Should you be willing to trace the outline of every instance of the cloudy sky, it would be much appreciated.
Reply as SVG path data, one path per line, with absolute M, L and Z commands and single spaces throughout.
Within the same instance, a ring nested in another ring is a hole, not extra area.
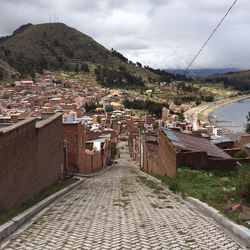
M 109 49 L 114 48 L 130 59 L 155 67 L 166 68 L 185 68 L 189 63 L 233 2 L 233 0 L 0 0 L 0 36 L 11 34 L 19 26 L 29 22 L 33 24 L 54 21 L 63 22 L 89 35 Z M 250 68 L 250 0 L 238 0 L 237 4 L 208 45 L 205 50 L 195 63 L 192 68 L 202 68 L 206 67 L 215 68 L 229 67 L 244 68 Z

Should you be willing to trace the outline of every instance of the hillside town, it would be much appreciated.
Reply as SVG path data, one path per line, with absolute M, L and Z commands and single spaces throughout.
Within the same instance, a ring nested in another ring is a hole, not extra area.
M 246 29 L 250 8 L 249 0 L 232 0 L 231 6 L 227 1 L 194 1 L 190 5 L 181 0 L 171 1 L 132 1 L 86 1 L 58 1 L 2 0 L 0 14 L 0 114 L 0 250 L 209 250 L 250 250 L 250 71 Z M 213 36 L 222 31 L 221 35 L 215 41 Z M 231 19 L 224 23 L 229 13 Z M 218 30 L 223 22 L 224 27 Z
M 63 171 L 70 173 L 89 174 L 106 167 L 115 159 L 117 152 L 117 143 L 121 140 L 127 140 L 132 158 L 140 168 L 147 172 L 173 177 L 175 176 L 179 165 L 186 165 L 196 168 L 207 169 L 211 166 L 218 169 L 232 169 L 240 162 L 246 162 L 250 154 L 250 135 L 243 132 L 222 135 L 222 130 L 204 122 L 195 126 L 193 121 L 188 117 L 180 122 L 176 112 L 188 110 L 192 106 L 186 104 L 179 106 L 170 103 L 169 108 L 163 107 L 161 117 L 156 117 L 146 113 L 142 115 L 135 114 L 133 109 L 126 109 L 123 104 L 123 100 L 138 98 L 134 92 L 89 86 L 87 77 L 84 81 L 74 80 L 66 83 L 52 75 L 40 76 L 41 82 L 35 82 L 31 80 L 22 80 L 1 87 L 0 102 L 0 119 L 1 137 L 8 141 L 11 133 L 5 131 L 19 131 L 19 124 L 39 124 L 44 122 L 53 123 L 57 120 L 61 120 L 62 126 L 60 126 L 62 137 L 61 145 L 64 158 L 61 162 Z M 242 151 L 246 152 L 246 159 L 238 159 L 233 156 Z M 7 150 L 2 156 L 1 162 L 7 161 L 6 155 L 12 152 Z M 18 141 L 13 140 L 11 147 L 15 148 Z M 9 161 L 10 168 L 15 164 Z
M 244 164 L 250 161 L 250 135 L 243 132 L 221 135 L 220 130 L 208 123 L 200 124 L 195 130 L 192 120 L 179 121 L 179 117 L 174 113 L 181 108 L 170 103 L 169 108 L 163 107 L 161 117 L 156 117 L 146 113 L 141 115 L 137 114 L 131 109 L 126 109 L 123 104 L 123 100 L 130 98 L 138 98 L 131 92 L 83 85 L 86 81 L 70 81 L 71 88 L 54 77 L 46 75 L 41 82 L 36 83 L 31 80 L 22 80 L 1 88 L 0 103 L 0 159 L 3 176 L 0 186 L 1 190 L 11 190 L 15 185 L 15 191 L 0 193 L 0 212 L 15 209 L 45 188 L 60 179 L 71 178 L 85 178 L 102 172 L 118 163 L 123 151 L 124 143 L 128 146 L 129 156 L 135 167 L 146 173 L 173 178 L 177 177 L 180 166 L 188 166 L 193 169 L 216 169 L 220 171 L 230 171 L 236 169 L 239 164 Z M 232 209 L 242 211 L 242 204 L 236 204 Z M 246 153 L 245 157 L 236 157 L 242 151 Z M 249 223 L 248 214 L 244 223 Z M 30 182 L 23 183 L 23 177 Z

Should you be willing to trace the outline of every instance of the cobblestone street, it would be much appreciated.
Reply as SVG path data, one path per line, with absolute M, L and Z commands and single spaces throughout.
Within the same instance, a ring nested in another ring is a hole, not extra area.
M 206 250 L 211 249 L 244 249 L 218 227 L 210 221 L 205 219 L 187 205 L 156 185 L 142 177 L 132 168 L 132 163 L 129 159 L 127 146 L 123 143 L 124 147 L 121 151 L 121 156 L 116 164 L 108 171 L 96 177 L 87 180 L 76 189 L 56 203 L 24 231 L 11 239 L 4 250 L 29 250 L 39 249 L 43 250 L 50 249 L 54 250 L 91 249 L 103 250 L 108 249 L 200 249 Z

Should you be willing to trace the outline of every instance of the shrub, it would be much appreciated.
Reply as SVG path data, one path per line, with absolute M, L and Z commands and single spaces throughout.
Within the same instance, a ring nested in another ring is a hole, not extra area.
M 239 181 L 237 189 L 237 192 L 240 197 L 245 199 L 248 202 L 250 202 L 250 170 L 246 167 L 239 169 Z
M 241 150 L 237 152 L 234 156 L 234 158 L 246 158 L 248 156 L 246 152 L 243 150 Z
M 168 183 L 169 189 L 175 192 L 180 192 L 181 190 L 181 188 L 178 182 L 178 180 L 174 179 L 170 179 Z

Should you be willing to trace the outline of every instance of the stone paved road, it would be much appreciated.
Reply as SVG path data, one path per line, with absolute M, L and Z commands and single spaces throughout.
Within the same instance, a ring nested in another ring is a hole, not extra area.
M 243 249 L 239 245 L 216 226 L 195 212 L 188 206 L 171 195 L 138 175 L 131 167 L 132 163 L 128 159 L 127 147 L 125 146 L 117 165 L 110 170 L 99 176 L 88 180 L 68 195 L 55 204 L 30 226 L 20 234 L 14 237 L 5 248 L 5 250 L 29 250 L 39 249 L 44 250 L 51 249 L 55 250 L 90 249 L 96 249 L 100 250 L 111 249 L 200 249 L 208 250 L 209 249 Z

